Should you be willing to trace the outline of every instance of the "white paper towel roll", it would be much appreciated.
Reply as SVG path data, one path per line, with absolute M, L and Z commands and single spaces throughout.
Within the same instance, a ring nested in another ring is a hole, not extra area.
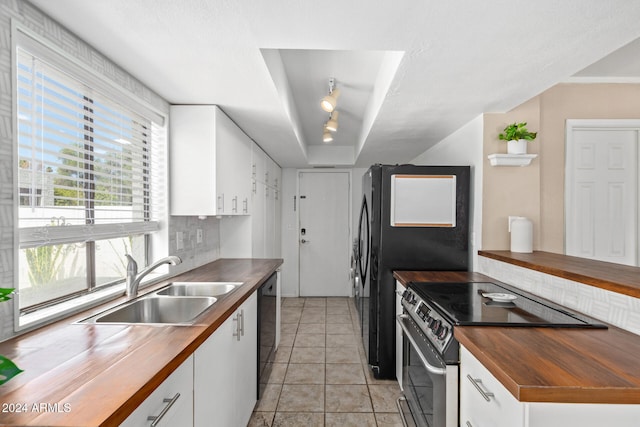
M 527 217 L 509 216 L 509 230 L 511 234 L 511 252 L 528 253 L 532 252 L 533 227 L 531 222 Z

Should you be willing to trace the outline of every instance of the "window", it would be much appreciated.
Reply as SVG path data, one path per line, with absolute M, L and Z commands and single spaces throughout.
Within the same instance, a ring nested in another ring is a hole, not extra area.
M 135 103 L 105 89 L 105 83 L 73 62 L 51 51 L 30 37 L 19 37 L 15 51 L 17 134 L 17 174 L 19 241 L 18 306 L 23 314 L 124 282 L 126 268 L 125 253 L 131 254 L 141 265 L 146 265 L 150 234 L 160 228 L 151 202 L 156 176 L 162 167 L 155 155 L 155 143 L 160 130 L 165 131 L 154 120 L 155 114 L 145 114 L 147 108 L 137 108 Z

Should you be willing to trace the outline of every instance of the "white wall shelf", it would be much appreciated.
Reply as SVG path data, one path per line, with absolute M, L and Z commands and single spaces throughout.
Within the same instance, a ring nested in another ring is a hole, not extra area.
M 537 154 L 499 154 L 497 153 L 488 155 L 488 158 L 490 161 L 491 166 L 528 166 L 533 159 L 537 157 Z

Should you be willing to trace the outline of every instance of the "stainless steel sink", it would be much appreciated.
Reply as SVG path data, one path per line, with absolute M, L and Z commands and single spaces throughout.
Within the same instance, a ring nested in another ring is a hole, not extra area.
M 231 292 L 239 287 L 243 282 L 173 282 L 166 287 L 156 292 L 157 295 L 168 296 L 181 296 L 188 297 L 211 296 L 209 297 L 221 296 Z
M 89 320 L 91 323 L 120 323 L 143 324 L 191 324 L 195 318 L 216 302 L 217 298 L 211 297 L 157 297 L 145 297 L 115 308 L 110 310 L 104 314 L 99 315 Z

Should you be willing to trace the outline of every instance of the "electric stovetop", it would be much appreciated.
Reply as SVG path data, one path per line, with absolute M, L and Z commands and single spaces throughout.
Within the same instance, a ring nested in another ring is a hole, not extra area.
M 607 326 L 594 319 L 585 316 L 553 303 L 541 299 L 524 291 L 504 285 L 488 282 L 435 283 L 429 282 L 412 282 L 407 285 L 426 301 L 425 302 L 455 325 L 519 326 L 556 327 L 607 328 Z

